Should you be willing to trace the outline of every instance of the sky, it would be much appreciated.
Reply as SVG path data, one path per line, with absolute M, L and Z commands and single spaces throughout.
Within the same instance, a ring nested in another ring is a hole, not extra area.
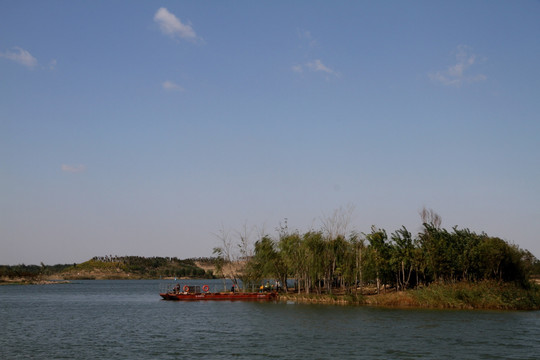
M 286 221 L 290 230 L 318 229 L 338 209 L 352 210 L 348 230 L 368 233 L 374 224 L 390 233 L 405 225 L 413 234 L 421 230 L 420 210 L 425 206 L 441 215 L 443 228 L 459 227 L 501 238 L 540 257 L 540 1 L 532 1 L 166 1 L 45 1 L 5 0 L 0 3 L 0 264 L 80 263 L 95 256 L 116 255 L 165 256 L 183 258 L 212 256 L 212 248 L 222 245 L 219 234 L 225 232 L 234 240 L 244 230 L 254 242 L 261 233 L 276 235 L 276 229 Z

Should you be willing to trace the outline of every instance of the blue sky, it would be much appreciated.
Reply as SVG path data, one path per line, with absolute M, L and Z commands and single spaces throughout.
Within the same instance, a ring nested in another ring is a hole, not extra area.
M 0 10 L 0 264 L 81 262 L 103 254 L 186 257 L 210 256 L 219 242 L 214 233 L 253 228 L 252 241 L 261 230 L 272 234 L 286 217 L 290 228 L 302 231 L 321 227 L 321 220 L 340 208 L 354 207 L 350 229 L 368 233 L 372 224 L 391 232 L 403 225 L 415 233 L 421 228 L 418 212 L 424 206 L 439 212 L 447 229 L 456 225 L 505 239 L 540 256 L 540 30 L 539 1 L 419 1 L 415 2 L 311 1 L 209 1 L 203 2 L 161 1 L 1 1 Z

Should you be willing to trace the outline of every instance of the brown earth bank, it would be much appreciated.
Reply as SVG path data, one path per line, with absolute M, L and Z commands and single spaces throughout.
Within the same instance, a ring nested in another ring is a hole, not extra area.
M 0 285 L 45 285 L 50 284 L 69 283 L 69 281 L 62 279 L 54 279 L 19 277 L 0 277 Z
M 211 271 L 215 273 L 216 270 L 215 267 L 214 263 L 211 261 L 194 261 L 195 266 L 196 266 L 206 271 Z
M 142 277 L 136 276 L 132 274 L 123 271 L 119 269 L 111 270 L 106 270 L 95 269 L 91 270 L 78 270 L 61 273 L 55 277 L 70 280 L 112 280 L 135 279 L 142 279 Z
M 532 285 L 528 288 L 523 288 L 522 286 L 510 283 L 500 283 L 488 281 L 479 283 L 433 284 L 427 287 L 402 291 L 397 291 L 390 289 L 380 294 L 373 294 L 372 290 L 362 294 L 358 291 L 348 294 L 301 294 L 289 292 L 280 295 L 280 301 L 292 301 L 302 303 L 348 305 L 361 305 L 398 308 L 464 309 L 505 310 L 540 310 L 540 286 Z

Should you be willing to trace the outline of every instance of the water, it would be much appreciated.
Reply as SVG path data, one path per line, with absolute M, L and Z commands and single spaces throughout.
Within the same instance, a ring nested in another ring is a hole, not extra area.
M 174 302 L 160 300 L 158 293 L 160 281 L 78 281 L 68 284 L 33 286 L 0 286 L 0 358 L 7 359 L 279 359 L 540 359 L 540 312 L 453 311 L 385 309 L 351 306 L 316 305 L 279 302 Z M 213 281 L 213 285 L 220 285 L 221 281 Z

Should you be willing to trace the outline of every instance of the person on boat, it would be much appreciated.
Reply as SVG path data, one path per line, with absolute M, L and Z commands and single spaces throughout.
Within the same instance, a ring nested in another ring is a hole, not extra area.
M 177 295 L 180 291 L 180 285 L 181 284 L 177 283 L 174 288 L 174 291 Z

